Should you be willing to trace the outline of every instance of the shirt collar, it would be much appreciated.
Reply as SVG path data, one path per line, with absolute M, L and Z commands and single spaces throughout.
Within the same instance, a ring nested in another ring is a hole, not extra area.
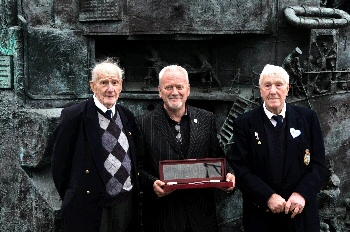
M 108 111 L 107 107 L 106 107 L 99 101 L 95 95 L 93 95 L 93 99 L 96 106 L 97 107 L 103 112 L 106 113 L 107 109 Z M 115 104 L 111 107 L 113 108 L 109 108 L 112 110 L 112 115 L 115 115 L 115 105 L 117 104 Z
M 178 124 L 178 122 L 174 121 L 169 115 L 164 107 L 164 106 L 163 104 L 162 108 L 165 115 L 167 117 L 168 121 L 173 123 Z M 186 104 L 186 109 L 185 114 L 181 117 L 183 117 L 188 115 L 188 111 L 187 106 Z
M 265 113 L 270 120 L 271 120 L 272 116 L 274 115 L 276 114 L 274 114 L 267 109 L 266 106 L 265 101 L 263 104 L 263 108 Z M 278 115 L 280 115 L 284 118 L 285 118 L 286 110 L 286 102 L 284 102 L 284 105 L 280 114 Z

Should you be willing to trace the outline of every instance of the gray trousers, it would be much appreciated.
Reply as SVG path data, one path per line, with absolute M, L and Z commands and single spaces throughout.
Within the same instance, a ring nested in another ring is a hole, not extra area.
M 111 207 L 107 207 L 103 208 L 102 216 L 101 221 L 100 232 L 131 232 L 131 228 L 133 223 L 133 197 L 130 197 L 129 199 L 122 203 Z

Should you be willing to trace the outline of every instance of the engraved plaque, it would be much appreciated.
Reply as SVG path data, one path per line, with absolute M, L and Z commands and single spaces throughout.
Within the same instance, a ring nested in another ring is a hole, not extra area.
M 121 5 L 120 0 L 102 0 L 104 1 L 98 0 L 80 0 L 80 5 L 79 20 L 82 21 L 101 21 L 110 20 L 114 21 L 121 20 Z
M 0 56 L 0 88 L 8 89 L 12 88 L 12 79 L 11 60 L 11 56 Z

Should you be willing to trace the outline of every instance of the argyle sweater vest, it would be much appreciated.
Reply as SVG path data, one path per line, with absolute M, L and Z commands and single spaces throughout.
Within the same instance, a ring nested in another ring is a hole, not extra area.
M 104 163 L 105 171 L 106 194 L 102 204 L 105 207 L 115 205 L 128 199 L 132 195 L 131 191 L 133 187 L 132 178 L 132 167 L 129 152 L 129 144 L 118 112 L 110 119 L 103 112 L 98 110 L 98 115 L 100 127 L 100 134 L 102 142 L 102 155 L 105 161 Z

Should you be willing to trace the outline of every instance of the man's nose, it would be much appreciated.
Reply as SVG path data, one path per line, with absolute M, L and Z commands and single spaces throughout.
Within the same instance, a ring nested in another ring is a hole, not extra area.
M 276 85 L 272 85 L 271 88 L 270 92 L 275 93 L 277 92 L 277 88 Z
M 173 86 L 172 93 L 173 95 L 177 95 L 179 92 L 176 86 Z
M 114 91 L 114 88 L 113 83 L 109 82 L 108 87 L 108 91 Z

